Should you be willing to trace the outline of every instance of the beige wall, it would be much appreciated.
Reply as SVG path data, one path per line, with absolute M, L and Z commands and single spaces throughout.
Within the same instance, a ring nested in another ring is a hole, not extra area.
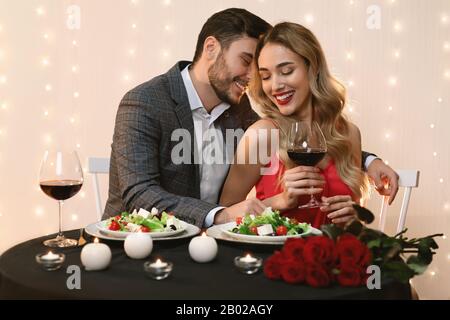
M 450 2 L 446 0 L 371 0 L 288 0 L 195 1 L 191 0 L 78 0 L 68 1 L 0 0 L 0 252 L 19 242 L 57 230 L 57 204 L 38 189 L 37 178 L 41 157 L 48 146 L 63 144 L 77 148 L 84 164 L 87 156 L 109 156 L 115 114 L 118 103 L 128 89 L 167 70 L 178 60 L 192 58 L 196 38 L 202 24 L 214 11 L 233 6 L 244 7 L 273 23 L 285 20 L 295 21 L 310 26 L 322 43 L 333 72 L 349 85 L 349 115 L 361 128 L 364 148 L 379 154 L 395 168 L 415 168 L 421 171 L 420 188 L 413 192 L 407 223 L 411 237 L 449 231 L 450 225 L 449 125 L 450 111 Z M 414 281 L 421 298 L 450 299 L 450 247 L 448 238 L 439 240 L 440 250 L 428 272 Z M 91 180 L 88 175 L 81 193 L 65 203 L 65 229 L 79 228 L 95 220 L 95 206 Z M 81 29 L 70 30 L 67 26 L 67 9 L 72 3 L 81 7 Z M 381 14 L 381 29 L 370 30 L 366 25 L 368 17 L 366 10 L 372 4 L 377 5 Z M 400 200 L 397 199 L 388 222 L 393 233 Z M 370 205 L 377 210 L 378 197 Z M 105 178 L 103 188 L 104 197 L 107 190 Z

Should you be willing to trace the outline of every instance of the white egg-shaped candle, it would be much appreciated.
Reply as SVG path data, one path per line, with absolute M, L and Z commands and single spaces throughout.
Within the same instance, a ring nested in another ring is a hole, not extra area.
M 206 235 L 206 233 L 202 233 L 202 235 L 195 237 L 190 241 L 189 248 L 189 253 L 192 259 L 197 262 L 202 263 L 210 262 L 217 256 L 218 248 L 217 243 L 215 239 Z
M 149 256 L 152 251 L 153 247 L 153 241 L 149 233 L 137 232 L 138 233 L 133 233 L 127 236 L 124 242 L 124 249 L 128 257 L 135 259 L 143 259 Z
M 86 244 L 83 248 L 81 252 L 81 261 L 86 270 L 89 271 L 102 270 L 108 267 L 111 261 L 112 254 L 110 249 L 107 245 L 103 243 L 99 243 L 98 239 L 96 237 L 93 243 Z

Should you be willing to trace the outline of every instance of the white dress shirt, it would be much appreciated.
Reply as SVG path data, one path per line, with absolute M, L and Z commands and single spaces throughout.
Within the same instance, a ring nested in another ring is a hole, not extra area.
M 199 165 L 200 179 L 200 199 L 210 203 L 218 203 L 219 199 L 219 193 L 227 175 L 229 166 L 224 159 L 224 152 L 223 135 L 219 124 L 214 122 L 231 106 L 224 102 L 216 106 L 209 114 L 204 107 L 192 82 L 189 72 L 188 66 L 180 72 L 186 89 L 194 123 L 194 132 L 195 134 L 194 141 L 197 153 L 195 158 Z M 210 211 L 205 219 L 204 226 L 208 227 L 213 224 L 215 214 L 225 207 L 217 207 Z

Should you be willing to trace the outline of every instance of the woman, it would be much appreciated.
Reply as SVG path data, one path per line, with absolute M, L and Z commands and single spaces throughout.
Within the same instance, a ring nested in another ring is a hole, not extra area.
M 255 66 L 249 93 L 257 104 L 261 106 L 264 117 L 249 128 L 240 142 L 237 150 L 235 163 L 231 167 L 221 195 L 221 205 L 228 206 L 243 200 L 255 185 L 258 198 L 266 205 L 281 211 L 285 215 L 302 222 L 311 223 L 315 228 L 327 223 L 344 224 L 354 217 L 356 213 L 352 205 L 359 201 L 365 189 L 365 176 L 360 168 L 361 158 L 361 140 L 359 130 L 356 126 L 344 118 L 342 113 L 345 103 L 345 88 L 329 72 L 322 48 L 314 35 L 306 28 L 298 24 L 285 22 L 276 25 L 259 41 L 255 55 Z M 328 151 L 326 156 L 316 167 L 298 166 L 289 159 L 286 149 L 287 134 L 292 123 L 301 120 L 309 122 L 316 121 L 321 128 L 326 139 Z M 324 205 L 319 208 L 307 209 L 299 209 L 298 206 L 309 201 L 310 194 L 320 195 Z M 259 157 L 253 165 L 249 160 L 262 147 L 267 147 L 272 155 L 270 164 L 264 163 Z M 273 150 L 269 131 L 276 129 L 279 141 L 278 150 Z M 266 166 L 279 164 L 277 172 L 269 175 L 261 175 L 261 169 Z

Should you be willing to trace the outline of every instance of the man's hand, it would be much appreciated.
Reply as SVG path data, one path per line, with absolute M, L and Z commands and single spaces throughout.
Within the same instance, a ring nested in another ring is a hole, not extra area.
M 215 215 L 214 220 L 214 224 L 221 224 L 229 222 L 234 221 L 236 217 L 245 215 L 246 214 L 260 215 L 264 211 L 266 207 L 263 202 L 255 198 L 251 198 L 235 204 L 220 211 Z
M 385 196 L 389 196 L 389 205 L 393 202 L 395 198 L 398 191 L 398 181 L 399 177 L 397 173 L 393 169 L 387 165 L 380 159 L 376 159 L 372 161 L 367 169 L 367 173 L 370 179 L 374 184 L 379 194 Z

